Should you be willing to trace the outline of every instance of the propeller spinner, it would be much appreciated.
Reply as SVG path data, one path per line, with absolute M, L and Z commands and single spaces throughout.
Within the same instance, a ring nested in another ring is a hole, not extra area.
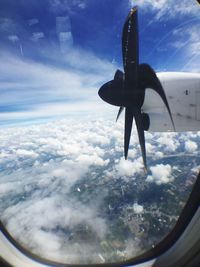
M 99 90 L 99 96 L 108 103 L 120 107 L 116 121 L 117 121 L 121 113 L 125 108 L 125 117 L 124 140 L 124 153 L 125 159 L 127 159 L 129 146 L 133 121 L 133 117 L 135 119 L 142 155 L 145 170 L 147 170 L 145 139 L 144 131 L 149 129 L 150 122 L 148 114 L 143 113 L 141 109 L 144 102 L 146 88 L 151 88 L 159 94 L 167 109 L 174 128 L 175 129 L 173 120 L 166 96 L 163 88 L 153 69 L 147 64 L 139 64 L 139 53 L 137 9 L 135 6 L 130 12 L 124 24 L 122 36 L 122 49 L 124 72 L 117 70 L 114 77 L 114 80 L 110 81 L 102 86 Z

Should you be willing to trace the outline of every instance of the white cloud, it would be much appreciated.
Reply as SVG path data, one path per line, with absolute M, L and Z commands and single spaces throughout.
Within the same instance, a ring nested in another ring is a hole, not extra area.
M 181 64 L 179 70 L 180 71 L 199 72 L 200 50 L 199 48 L 200 44 L 199 30 L 200 26 L 199 19 L 199 5 L 197 1 L 180 0 L 176 1 L 172 0 L 157 0 L 153 1 L 149 0 L 140 0 L 132 1 L 130 0 L 130 5 L 133 6 L 137 5 L 139 8 L 139 13 L 146 12 L 151 19 L 148 24 L 149 25 L 153 23 L 163 23 L 164 28 L 166 25 L 170 29 L 171 21 L 174 26 L 161 37 L 160 35 L 160 40 L 153 50 L 160 49 L 161 42 L 165 47 L 162 49 L 167 49 L 169 51 L 173 51 L 166 64 L 174 67 L 172 64 L 174 56 L 176 56 L 178 62 L 184 59 L 184 62 L 180 62 Z
M 152 144 L 146 142 L 146 151 L 149 155 L 149 153 L 153 153 L 154 152 L 154 148 Z
M 81 194 L 84 190 L 88 190 L 86 186 L 75 188 L 76 182 L 82 180 L 87 175 L 89 183 L 91 174 L 90 168 L 102 167 L 106 167 L 109 162 L 105 155 L 107 141 L 106 137 L 108 132 L 112 132 L 110 123 L 105 123 L 103 127 L 98 128 L 102 121 L 68 121 L 65 120 L 43 124 L 21 127 L 9 128 L 0 130 L 0 146 L 6 148 L 1 150 L 1 166 L 5 166 L 5 171 L 1 172 L 0 177 L 0 196 L 5 197 L 9 193 L 9 197 L 3 202 L 4 208 L 0 204 L 1 218 L 15 238 L 35 253 L 52 260 L 63 261 L 70 263 L 77 263 L 79 255 L 78 251 L 83 250 L 83 246 L 80 232 L 89 238 L 104 240 L 108 226 L 106 220 L 102 218 L 98 208 L 105 194 L 102 190 L 100 195 L 95 197 L 95 202 L 92 201 L 85 204 L 81 202 L 74 192 Z M 96 260 L 98 249 L 94 243 L 89 240 L 84 244 L 85 254 L 80 254 L 80 260 L 85 256 L 87 261 L 88 255 L 94 255 L 94 262 Z M 86 138 L 92 134 L 93 129 L 103 137 L 98 140 L 94 140 Z M 97 175 L 94 168 L 93 177 Z M 14 199 L 18 200 L 13 202 Z
M 137 204 L 139 203 L 134 203 L 133 208 L 135 213 L 138 214 L 143 213 L 144 208 L 142 207 L 144 206 Z
M 12 197 L 7 199 L 6 208 L 1 217 L 14 237 L 18 239 L 22 244 L 38 254 L 49 259 L 74 263 L 78 261 L 79 255 L 78 251 L 83 250 L 82 240 L 78 240 L 80 233 L 77 231 L 83 231 L 82 234 L 87 236 L 89 230 L 93 239 L 95 238 L 104 240 L 108 225 L 106 221 L 99 215 L 98 206 L 105 193 L 102 191 L 100 195 L 95 197 L 95 202 L 91 201 L 90 204 L 85 204 L 78 201 L 70 192 L 74 189 L 79 195 L 88 187 L 79 187 L 72 189 L 75 185 L 77 181 L 81 181 L 87 174 L 89 182 L 91 174 L 90 168 L 99 167 L 105 168 L 109 162 L 105 155 L 107 141 L 106 136 L 109 131 L 112 133 L 111 125 L 106 123 L 103 127 L 98 128 L 102 120 L 85 122 L 78 121 L 68 122 L 63 120 L 42 125 L 38 125 L 19 128 L 12 128 L 0 131 L 1 145 L 5 145 L 5 135 L 10 140 L 9 145 L 2 155 L 2 163 L 6 168 L 11 170 L 15 165 L 15 171 L 8 174 L 2 173 L 0 177 L 0 193 L 4 196 L 9 193 L 19 199 L 17 203 L 12 203 Z M 94 255 L 94 262 L 96 260 L 98 249 L 94 243 L 89 241 L 84 245 L 86 261 L 89 255 Z M 102 139 L 96 141 L 91 138 L 87 138 L 93 131 L 94 128 L 97 135 L 102 136 Z M 38 155 L 37 159 L 33 157 L 33 152 Z M 86 229 L 79 230 L 82 224 Z M 9 153 L 9 160 L 7 161 L 6 153 Z M 80 261 L 84 255 L 80 253 Z M 97 175 L 94 170 L 94 177 Z M 76 153 L 72 153 L 74 149 Z
M 136 187 L 138 181 L 141 186 L 150 187 L 152 182 L 158 185 L 173 182 L 173 170 L 175 173 L 175 167 L 164 164 L 158 164 L 150 167 L 152 174 L 148 176 L 145 183 L 143 163 L 137 141 L 132 143 L 128 160 L 123 159 L 123 120 L 116 124 L 114 115 L 111 121 L 107 118 L 85 117 L 79 117 L 39 124 L 19 127 L 13 127 L 0 129 L 0 198 L 5 200 L 0 202 L 0 208 L 1 218 L 13 236 L 19 240 L 25 246 L 35 253 L 52 260 L 72 263 L 83 262 L 83 257 L 88 263 L 88 255 L 94 255 L 89 260 L 96 262 L 100 252 L 103 258 L 109 259 L 109 253 L 101 251 L 99 247 L 114 229 L 101 209 L 109 206 L 111 213 L 114 205 L 106 200 L 111 193 L 124 197 L 129 190 L 127 184 Z M 165 146 L 159 147 L 156 141 L 166 134 L 151 133 L 146 135 L 149 143 L 148 150 L 153 151 L 152 155 L 148 155 L 148 164 L 155 164 L 154 158 L 156 154 L 160 161 L 165 161 L 162 157 L 166 153 L 162 151 Z M 139 199 L 133 197 L 128 205 L 138 219 L 145 213 L 146 208 Z M 130 244 L 129 239 L 124 242 L 124 251 L 119 251 L 123 256 L 131 257 L 135 246 L 139 254 L 141 249 L 136 237 Z M 167 138 L 185 143 L 190 135 L 183 134 L 178 138 L 177 134 L 167 135 Z M 130 222 L 126 217 L 126 209 L 123 209 L 124 223 Z M 134 140 L 136 137 L 135 126 L 133 132 Z M 81 237 L 87 238 L 83 245 Z M 192 138 L 196 139 L 195 133 Z
M 133 169 L 133 165 L 131 161 L 127 160 L 126 160 L 123 158 L 122 157 L 117 165 L 116 164 L 116 169 L 119 176 L 132 176 L 134 172 Z
M 68 13 L 75 12 L 75 11 L 78 7 L 79 10 L 85 9 L 87 1 L 83 0 L 75 0 L 71 1 L 67 0 L 49 0 L 50 7 L 51 11 L 57 14 L 61 14 L 64 12 L 62 11 L 67 11 Z
M 15 43 L 15 42 L 19 41 L 19 37 L 16 35 L 9 35 L 8 38 L 11 42 Z
M 179 26 L 179 27 L 174 29 L 172 33 L 177 39 L 179 39 L 178 44 L 179 42 L 178 48 L 181 48 L 181 46 L 185 46 L 187 52 L 192 55 L 199 55 L 200 53 L 198 47 L 199 41 L 200 43 L 199 30 L 199 21 L 195 20 L 185 24 Z M 171 45 L 175 46 L 174 45 L 176 46 L 177 43 L 175 42 L 176 43 Z
M 10 33 L 10 34 L 15 31 L 16 27 L 16 25 L 12 19 L 8 18 L 4 17 L 6 18 L 2 18 L 1 16 L 0 21 L 0 31 L 7 32 L 5 33 Z
M 150 169 L 152 173 L 152 175 L 148 175 L 146 181 L 152 183 L 156 183 L 157 185 L 166 184 L 171 182 L 175 179 L 174 178 L 172 175 L 172 167 L 168 164 L 166 165 L 162 164 L 158 164 L 158 165 L 150 167 Z
M 200 172 L 200 165 L 196 166 L 191 170 L 192 172 L 195 176 L 196 177 Z
M 160 146 L 164 148 L 165 151 L 171 152 L 175 152 L 180 145 L 178 138 L 176 138 L 177 134 L 175 133 L 162 133 L 164 134 L 160 135 L 156 141 Z
M 31 150 L 19 149 L 16 150 L 16 155 L 20 157 L 32 157 L 36 158 L 38 155 L 38 154 Z
M 33 32 L 32 35 L 31 40 L 34 42 L 36 42 L 40 39 L 45 37 L 43 32 Z
M 71 32 L 71 22 L 69 16 L 60 16 L 56 17 L 56 31 L 59 36 L 59 33 L 66 32 Z
M 25 120 L 36 118 L 53 117 L 66 114 L 70 112 L 77 113 L 89 111 L 95 113 L 98 109 L 105 110 L 110 108 L 101 101 L 97 93 L 100 86 L 108 77 L 106 78 L 105 73 L 114 74 L 114 66 L 108 62 L 105 62 L 88 53 L 80 52 L 73 50 L 67 60 L 70 66 L 77 64 L 76 67 L 85 70 L 83 71 L 64 69 L 48 66 L 31 61 L 15 58 L 8 54 L 1 54 L 1 61 L 0 66 L 1 76 L 6 82 L 1 83 L 0 88 L 0 92 L 3 90 L 2 96 L 0 100 L 0 105 L 14 107 L 11 112 L 8 108 L 8 112 L 1 113 L 0 116 L 2 121 L 22 119 Z M 93 66 L 93 72 L 88 71 L 88 66 Z M 94 73 L 96 68 L 97 73 Z M 79 60 L 81 56 L 81 61 Z
M 130 1 L 131 6 L 137 5 L 142 7 L 144 6 L 148 6 L 154 9 L 161 9 L 161 7 L 165 6 L 165 5 L 167 1 L 165 0 L 158 0 L 154 1 L 146 0 L 130 0 Z
M 177 28 L 173 31 L 173 35 L 177 40 L 178 38 L 179 47 L 177 47 L 177 51 L 179 50 L 183 53 L 184 53 L 185 62 L 186 62 L 182 67 L 181 71 L 199 72 L 199 68 L 200 52 L 200 41 L 199 30 L 200 24 L 198 20 L 194 20 L 192 21 L 188 21 L 191 23 L 188 23 L 184 24 Z M 173 42 L 171 46 L 174 46 Z
M 116 171 L 116 175 L 117 177 L 121 177 L 125 176 L 126 177 L 131 177 L 129 178 L 133 179 L 134 174 L 142 172 L 144 167 L 143 166 L 143 162 L 142 164 L 141 158 L 137 159 L 133 161 L 123 159 L 125 158 L 123 156 L 117 163 L 115 167 Z
M 157 0 L 153 1 L 149 0 L 130 0 L 129 2 L 131 6 L 137 6 L 145 11 L 147 11 L 151 10 L 156 12 L 156 14 L 155 19 L 160 20 L 168 20 L 177 16 L 187 15 L 189 16 L 198 15 L 199 11 L 199 7 L 197 1 L 180 0 L 176 1 L 172 0 Z
M 109 160 L 104 161 L 101 157 L 99 157 L 96 155 L 80 155 L 77 159 L 78 162 L 81 162 L 81 164 L 88 165 L 90 166 L 91 165 L 103 166 L 108 164 L 109 162 Z
M 36 18 L 32 18 L 34 19 L 29 19 L 28 22 L 29 26 L 31 26 L 39 23 L 39 20 Z
M 14 184 L 10 182 L 8 183 L 6 183 L 0 184 L 0 195 L 3 194 L 11 193 L 9 192 L 15 190 L 15 184 Z
M 39 200 L 35 199 L 34 202 L 34 206 L 30 201 L 23 202 L 19 205 L 15 205 L 6 210 L 6 215 L 4 219 L 8 220 L 8 228 L 11 233 L 14 233 L 15 238 L 22 240 L 23 245 L 27 246 L 39 255 L 43 255 L 48 259 L 71 263 L 76 262 L 79 256 L 76 252 L 83 249 L 82 241 L 78 239 L 76 243 L 67 241 L 70 236 L 75 239 L 77 238 L 79 229 L 81 224 L 85 223 L 87 227 L 101 238 L 105 235 L 107 227 L 104 220 L 100 218 L 95 214 L 95 210 L 90 207 L 83 206 L 81 203 L 74 203 L 67 198 L 65 202 L 57 195 L 55 197 L 51 196 L 50 198 L 47 197 Z M 90 253 L 94 249 L 92 244 L 88 245 L 86 241 L 86 253 Z M 82 229 L 84 235 L 88 230 Z M 70 233 L 64 234 L 64 229 Z M 77 232 L 72 230 L 73 228 L 77 228 Z M 23 230 L 23 239 L 21 235 Z M 58 234 L 55 233 L 57 228 Z M 82 253 L 80 253 L 83 257 Z
M 196 142 L 189 140 L 185 142 L 185 148 L 187 152 L 191 153 L 196 151 L 198 147 L 196 143 Z
M 159 151 L 158 151 L 154 153 L 154 157 L 157 159 L 159 159 L 163 158 L 164 154 L 163 152 Z

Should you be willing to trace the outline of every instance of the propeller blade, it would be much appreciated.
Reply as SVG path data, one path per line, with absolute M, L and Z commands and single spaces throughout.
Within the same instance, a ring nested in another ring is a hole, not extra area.
M 120 107 L 119 111 L 118 112 L 117 118 L 116 119 L 116 123 L 118 121 L 119 117 L 124 109 L 124 107 Z
M 124 153 L 125 159 L 127 159 L 129 146 L 130 141 L 130 137 L 132 128 L 133 118 L 133 113 L 132 109 L 126 108 L 125 113 L 125 122 L 124 139 Z
M 139 55 L 138 34 L 138 24 L 137 13 L 137 9 L 135 6 L 130 12 L 125 22 L 122 35 L 122 48 L 123 62 L 125 74 L 125 79 L 132 83 L 137 84 L 138 78 L 138 73 Z
M 123 80 L 124 78 L 124 74 L 121 70 L 117 70 L 115 73 L 114 80 Z
M 143 125 L 142 120 L 142 115 L 141 110 L 137 109 L 134 111 L 135 121 L 136 125 L 139 139 L 139 141 L 141 149 L 143 161 L 145 169 L 146 173 L 147 171 L 146 154 L 145 142 L 145 138 Z
M 168 111 L 173 127 L 173 128 L 175 132 L 175 127 L 173 119 L 169 105 L 163 88 L 161 83 L 153 69 L 147 64 L 140 64 L 139 67 L 139 77 L 140 85 L 143 89 L 150 88 L 157 92 L 163 101 Z

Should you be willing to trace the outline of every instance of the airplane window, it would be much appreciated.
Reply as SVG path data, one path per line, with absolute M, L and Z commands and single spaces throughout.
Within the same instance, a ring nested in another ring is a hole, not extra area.
M 90 0 L 71 0 L 15 1 L 1 0 L 0 17 L 0 211 L 0 219 L 10 234 L 18 243 L 37 257 L 56 262 L 74 264 L 114 263 L 131 259 L 158 245 L 173 229 L 190 194 L 200 167 L 199 147 L 200 139 L 200 21 L 199 16 L 200 8 L 197 1 L 177 0 L 148 1 Z M 116 123 L 117 114 L 120 115 Z

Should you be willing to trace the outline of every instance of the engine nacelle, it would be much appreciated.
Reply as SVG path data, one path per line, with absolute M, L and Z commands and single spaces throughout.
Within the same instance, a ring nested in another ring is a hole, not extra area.
M 162 113 L 149 113 L 148 115 L 150 123 L 148 130 L 148 131 L 155 132 L 174 132 L 174 130 L 168 113 L 166 112 Z M 187 117 L 186 117 L 179 115 L 174 115 L 172 114 L 175 126 L 175 131 L 178 132 L 195 131 L 199 131 L 200 129 L 200 122 L 194 119 Z

